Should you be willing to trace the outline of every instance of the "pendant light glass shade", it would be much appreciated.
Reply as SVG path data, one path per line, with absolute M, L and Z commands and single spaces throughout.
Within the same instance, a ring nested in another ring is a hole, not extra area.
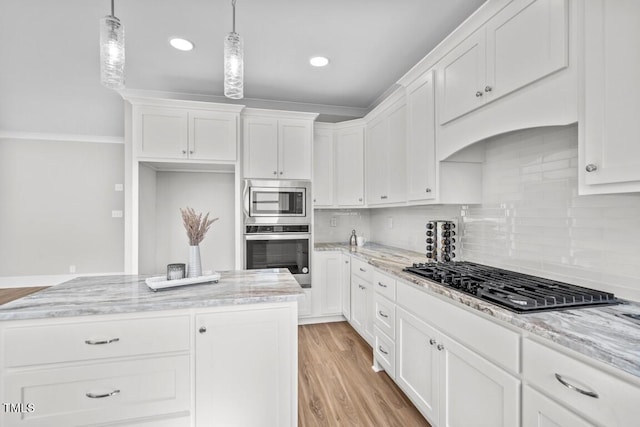
M 243 99 L 243 45 L 242 38 L 235 31 L 235 6 L 236 0 L 232 0 L 233 14 L 233 30 L 225 37 L 224 44 L 224 95 L 229 98 L 234 99 Z
M 125 51 L 124 28 L 119 19 L 113 15 L 113 1 L 112 3 L 112 14 L 104 17 L 100 21 L 100 61 L 101 83 L 106 87 L 112 89 L 120 89 L 124 88 L 125 78 L 124 74 L 125 60 Z

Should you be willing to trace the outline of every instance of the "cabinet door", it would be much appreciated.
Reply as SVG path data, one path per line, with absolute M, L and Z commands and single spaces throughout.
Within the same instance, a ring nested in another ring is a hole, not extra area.
M 176 159 L 187 158 L 188 118 L 188 114 L 186 110 L 166 108 L 146 107 L 138 107 L 134 126 L 137 126 L 137 135 L 139 143 L 139 156 L 151 158 L 171 158 Z
M 480 427 L 510 427 L 519 425 L 520 415 L 519 411 L 520 401 L 520 381 L 465 347 L 443 335 L 438 340 L 437 348 L 440 355 L 440 406 L 439 411 L 440 425 L 451 427 L 475 426 Z
M 189 111 L 189 158 L 196 160 L 209 160 L 232 161 L 236 161 L 237 133 L 237 114 L 205 111 Z
M 486 99 L 496 99 L 568 66 L 568 0 L 515 0 L 487 23 L 487 77 L 485 95 Z
M 369 312 L 371 311 L 367 305 L 368 301 L 367 291 L 370 287 L 369 284 L 358 276 L 352 275 L 351 278 L 351 303 L 351 324 L 362 337 L 369 343 L 371 343 L 373 335 L 372 330 L 369 330 L 370 316 Z
M 484 104 L 484 92 L 486 76 L 485 65 L 486 61 L 485 54 L 485 31 L 483 27 L 468 38 L 445 56 L 438 64 L 438 103 L 439 121 L 441 125 L 461 116 Z
M 336 151 L 336 180 L 337 203 L 338 207 L 364 206 L 364 130 L 362 126 L 352 128 L 339 130 L 336 133 L 336 143 L 335 147 Z
M 374 312 L 375 308 L 374 299 L 374 292 L 371 283 L 366 283 L 364 290 L 363 288 L 364 298 L 365 322 L 364 337 L 367 342 L 372 346 L 374 345 Z
M 369 204 L 378 204 L 383 203 L 388 198 L 387 191 L 387 168 L 386 147 L 389 121 L 382 118 L 371 124 L 368 130 L 366 153 L 367 165 L 366 173 L 367 193 L 367 200 Z
M 342 275 L 342 254 L 338 252 L 314 252 L 314 257 L 315 271 L 320 280 L 316 282 L 320 287 L 320 313 L 323 315 L 338 315 L 342 313 L 342 283 L 341 279 Z
M 334 204 L 334 152 L 333 131 L 325 129 L 316 129 L 314 133 L 313 184 L 313 204 L 318 207 L 331 206 Z
M 595 427 L 595 425 L 587 422 L 572 412 L 529 387 L 530 386 L 523 386 L 523 427 Z
M 438 353 L 435 348 L 438 332 L 433 328 L 401 308 L 397 306 L 396 313 L 396 381 L 399 386 L 410 398 L 423 415 L 434 424 L 438 424 L 439 393 L 438 380 Z
M 196 356 L 195 367 L 196 389 L 195 406 L 195 425 L 199 427 L 220 426 L 296 426 L 297 378 L 297 330 L 291 319 L 291 311 L 287 307 L 261 310 L 224 312 L 196 316 L 196 326 L 198 330 L 207 329 L 202 333 L 196 332 L 195 349 Z
M 429 71 L 416 85 L 408 89 L 407 100 L 407 147 L 406 151 L 407 157 L 407 200 L 412 201 L 429 200 L 435 198 L 435 170 L 436 166 L 435 151 L 435 99 L 433 75 L 433 71 Z
M 278 178 L 278 121 L 274 119 L 257 118 L 249 117 L 244 119 L 243 134 L 243 155 L 244 163 L 243 173 L 245 178 L 270 178 L 274 179 Z
M 342 289 L 342 313 L 348 321 L 351 320 L 351 264 L 349 255 L 342 254 L 342 260 L 341 265 L 342 273 L 341 271 Z
M 640 2 L 632 0 L 592 0 L 584 3 L 585 22 L 584 27 L 584 110 L 581 115 L 580 152 L 580 179 L 588 187 L 586 193 L 610 193 L 640 191 L 640 144 L 637 139 L 640 134 L 640 83 L 638 79 L 640 72 Z
M 388 137 L 385 146 L 386 150 L 387 184 L 387 198 L 383 201 L 386 203 L 394 203 L 406 201 L 406 131 L 407 127 L 406 110 L 406 105 L 402 104 L 389 113 L 388 119 L 389 123 L 388 128 Z
M 312 122 L 305 120 L 278 120 L 278 177 L 284 179 L 296 179 L 311 180 L 311 175 L 312 126 Z

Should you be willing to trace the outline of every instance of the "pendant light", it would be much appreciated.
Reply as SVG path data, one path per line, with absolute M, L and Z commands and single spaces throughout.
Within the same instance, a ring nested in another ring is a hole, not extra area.
M 124 89 L 125 46 L 124 35 L 124 28 L 119 19 L 114 14 L 114 0 L 111 0 L 111 14 L 106 16 L 100 20 L 100 63 L 101 83 L 106 87 L 112 89 Z
M 224 44 L 224 95 L 229 98 L 234 99 L 243 99 L 243 45 L 242 38 L 235 31 L 235 10 L 236 0 L 232 0 L 233 18 L 233 24 L 232 31 L 225 37 Z

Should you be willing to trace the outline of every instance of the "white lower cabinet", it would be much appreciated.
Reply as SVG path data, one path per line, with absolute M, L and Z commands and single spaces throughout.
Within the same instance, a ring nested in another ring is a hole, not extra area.
M 286 308 L 271 308 L 248 311 L 234 311 L 206 314 L 196 316 L 196 343 L 195 386 L 196 392 L 195 413 L 196 427 L 228 426 L 297 426 L 297 328 L 292 320 L 293 310 Z
M 345 312 L 344 304 L 350 301 L 350 291 L 345 292 L 344 286 L 349 286 L 350 280 L 350 257 L 339 251 L 314 251 L 312 265 L 312 287 L 304 290 L 306 300 L 301 307 L 298 314 L 302 323 L 311 323 L 340 320 Z
M 167 427 L 234 426 L 293 426 L 297 424 L 297 302 L 285 302 L 156 313 L 0 322 L 0 402 L 7 405 L 0 409 L 0 426 L 5 427 L 95 426 Z
M 345 318 L 349 321 L 351 320 L 351 256 L 343 254 L 342 257 L 341 269 L 342 289 L 342 313 Z
M 528 386 L 523 386 L 523 418 L 522 427 L 595 427 L 595 424 L 591 424 L 572 412 Z
M 356 330 L 370 345 L 374 345 L 373 334 L 373 318 L 372 314 L 373 308 L 373 292 L 371 283 L 365 280 L 361 276 L 351 274 L 351 324 Z
M 435 426 L 460 427 L 468 426 L 511 427 L 519 425 L 520 389 L 520 381 L 479 355 L 429 325 L 404 309 L 396 307 L 396 381 L 402 390 L 406 393 L 423 415 Z

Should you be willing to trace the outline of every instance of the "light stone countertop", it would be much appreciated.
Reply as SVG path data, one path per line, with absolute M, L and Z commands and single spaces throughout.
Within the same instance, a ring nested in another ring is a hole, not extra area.
M 0 306 L 0 321 L 129 313 L 248 304 L 296 301 L 304 295 L 303 290 L 287 269 L 268 269 L 262 270 L 228 271 L 220 272 L 221 277 L 218 283 L 198 284 L 153 291 L 145 283 L 145 278 L 153 276 L 125 275 L 80 277 L 10 302 Z
M 347 243 L 316 243 L 314 250 L 319 251 L 343 251 L 364 260 L 373 266 L 402 280 L 419 286 L 430 292 L 452 300 L 533 334 L 547 339 L 589 357 L 605 363 L 640 378 L 640 325 L 622 314 L 628 313 L 640 315 L 640 304 L 622 300 L 620 305 L 520 314 L 515 313 L 427 279 L 402 271 L 406 267 L 415 262 L 426 262 L 426 256 L 417 252 L 370 243 L 352 249 Z

